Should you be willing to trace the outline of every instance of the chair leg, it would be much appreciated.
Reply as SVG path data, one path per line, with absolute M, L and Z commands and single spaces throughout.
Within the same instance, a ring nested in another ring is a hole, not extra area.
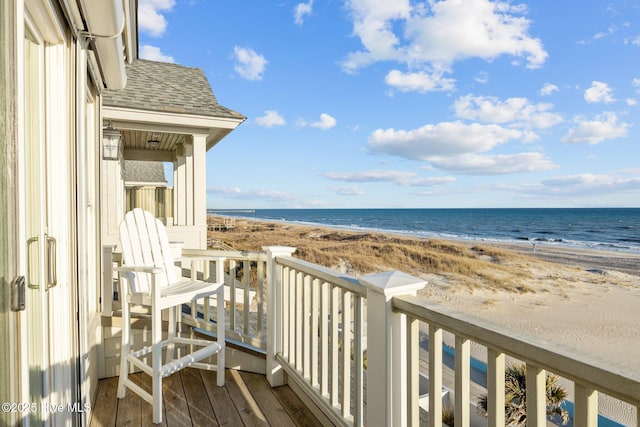
M 167 339 L 169 343 L 167 347 L 165 359 L 165 363 L 168 363 L 174 359 L 174 354 L 175 344 L 171 341 L 176 337 L 177 317 L 177 307 L 170 307 L 168 310 L 168 334 Z
M 124 398 L 126 394 L 126 386 L 125 384 L 128 377 L 129 367 L 129 363 L 126 356 L 130 354 L 130 329 L 131 325 L 130 320 L 130 310 L 126 293 L 122 292 L 126 285 L 122 285 L 120 294 L 121 294 L 122 317 L 121 346 L 120 369 L 119 380 L 118 384 L 117 395 L 118 398 Z M 125 280 L 123 277 L 119 280 Z
M 153 423 L 162 423 L 162 378 L 161 374 L 162 362 L 162 331 L 161 327 L 162 323 L 161 314 L 161 310 L 154 304 L 152 307 L 152 355 L 152 389 Z

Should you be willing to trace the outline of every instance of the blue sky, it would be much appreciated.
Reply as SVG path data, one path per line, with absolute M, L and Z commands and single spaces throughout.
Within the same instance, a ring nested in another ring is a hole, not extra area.
M 140 58 L 172 62 L 204 69 L 218 102 L 247 116 L 247 120 L 207 153 L 208 208 L 353 208 L 396 207 L 400 208 L 529 207 L 573 207 L 640 206 L 640 1 L 538 0 L 534 1 L 444 0 L 440 1 L 342 0 L 277 1 L 257 0 L 139 0 Z

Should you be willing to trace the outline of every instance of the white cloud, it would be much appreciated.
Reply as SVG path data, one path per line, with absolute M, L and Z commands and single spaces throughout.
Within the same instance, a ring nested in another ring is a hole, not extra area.
M 410 186 L 427 187 L 443 185 L 457 181 L 454 177 L 429 177 L 423 178 L 417 177 L 416 173 L 412 172 L 393 170 L 372 170 L 361 172 L 327 172 L 323 175 L 329 179 L 337 181 L 352 182 L 387 182 L 394 183 L 401 186 Z
M 160 37 L 166 32 L 167 24 L 165 17 L 160 12 L 169 12 L 175 4 L 175 0 L 140 0 L 138 4 L 138 27 L 140 31 L 154 37 Z
M 374 152 L 393 155 L 415 160 L 428 160 L 433 156 L 452 156 L 474 152 L 485 152 L 500 144 L 527 137 L 526 133 L 519 130 L 506 128 L 498 125 L 467 124 L 457 121 L 455 122 L 442 122 L 434 125 L 429 124 L 417 129 L 408 130 L 378 129 L 371 134 L 368 141 L 369 148 Z
M 256 118 L 257 124 L 264 127 L 268 127 L 281 126 L 286 124 L 285 119 L 276 111 L 270 110 L 265 111 L 263 116 Z
M 319 207 L 326 206 L 325 201 L 303 197 L 284 191 L 278 191 L 266 189 L 242 189 L 238 187 L 217 186 L 207 187 L 207 193 L 216 195 L 218 197 L 236 200 L 250 201 L 254 207 L 256 203 L 267 202 L 268 206 L 274 205 L 291 208 L 308 207 Z
M 563 120 L 561 115 L 550 111 L 554 105 L 546 103 L 532 104 L 525 98 L 509 98 L 503 101 L 495 97 L 488 97 L 467 95 L 461 97 L 456 100 L 453 106 L 457 116 L 461 118 L 480 121 L 490 123 L 509 124 L 520 127 L 540 129 L 546 129 L 562 122 Z
M 262 75 L 268 62 L 263 56 L 257 53 L 252 49 L 235 46 L 234 49 L 236 64 L 234 68 L 237 73 L 242 77 L 248 80 L 252 80 L 254 81 L 262 79 Z
M 302 25 L 304 20 L 304 16 L 311 15 L 312 11 L 313 4 L 313 0 L 309 0 L 309 3 L 298 3 L 294 9 L 294 22 L 298 25 Z
M 604 38 L 612 36 L 617 30 L 618 29 L 614 26 L 609 26 L 606 32 L 600 32 L 596 33 L 593 37 L 594 40 L 598 40 Z
M 363 195 L 364 193 L 365 195 L 364 191 L 357 186 L 353 185 L 353 186 L 332 187 L 329 189 L 338 195 L 345 196 Z
M 591 85 L 584 93 L 584 98 L 586 102 L 591 103 L 611 103 L 615 102 L 612 93 L 612 89 L 605 83 L 597 81 L 592 81 Z
M 557 85 L 549 83 L 545 83 L 540 91 L 540 95 L 542 96 L 546 96 L 550 95 L 554 92 L 560 91 Z
M 224 197 L 238 199 L 248 199 L 257 198 L 272 201 L 289 201 L 295 199 L 295 196 L 287 192 L 270 190 L 245 190 L 238 187 L 224 187 L 214 186 L 207 189 L 207 193 L 214 193 Z
M 551 197 L 584 196 L 588 195 L 601 194 L 611 195 L 612 194 L 640 190 L 640 178 L 635 177 L 617 176 L 584 173 L 575 175 L 562 176 L 545 180 L 538 184 L 530 185 L 515 189 L 520 193 L 527 193 Z
M 467 154 L 451 157 L 432 157 L 430 160 L 431 165 L 439 169 L 462 174 L 473 175 L 491 175 L 530 172 L 553 169 L 557 167 L 553 162 L 545 157 L 542 153 L 532 152 L 525 153 L 490 155 Z
M 171 63 L 175 63 L 173 56 L 166 55 L 161 52 L 160 48 L 154 46 L 146 45 L 141 45 L 139 51 L 139 55 L 140 59 L 142 59 L 154 61 Z
M 485 84 L 488 83 L 489 79 L 489 76 L 487 72 L 483 71 L 479 71 L 474 77 L 474 80 L 479 83 L 481 84 Z
M 347 5 L 351 12 L 354 33 L 361 41 L 363 50 L 350 53 L 342 64 L 345 71 L 352 72 L 377 61 L 396 61 L 430 74 L 449 72 L 454 62 L 470 58 L 480 58 L 490 61 L 504 54 L 525 59 L 528 68 L 537 68 L 544 63 L 548 55 L 539 39 L 531 37 L 528 33 L 530 21 L 522 16 L 527 10 L 524 6 L 502 1 L 477 0 L 472 2 L 455 0 L 448 0 L 412 3 L 408 0 L 389 1 L 379 0 L 348 0 Z M 459 28 L 464 21 L 464 32 Z
M 336 119 L 330 115 L 326 113 L 322 113 L 319 120 L 310 123 L 303 120 L 299 120 L 298 123 L 299 126 L 309 126 L 319 128 L 325 130 L 335 127 L 337 123 Z
M 389 85 L 403 92 L 415 91 L 423 93 L 433 91 L 452 91 L 455 87 L 455 80 L 450 78 L 446 78 L 440 73 L 413 72 L 405 73 L 398 70 L 391 70 L 385 78 L 385 82 Z
M 323 175 L 329 179 L 333 180 L 351 182 L 403 182 L 412 178 L 416 175 L 414 172 L 399 171 L 393 170 L 369 170 L 371 171 L 359 172 L 327 172 Z
M 626 104 L 629 106 L 633 106 L 637 105 L 637 100 L 632 98 L 627 98 L 626 100 Z
M 439 186 L 455 182 L 457 178 L 449 176 L 443 177 L 437 177 L 417 178 L 409 180 L 405 185 L 408 185 L 416 187 L 430 187 Z
M 576 119 L 577 126 L 571 129 L 560 141 L 564 143 L 585 143 L 590 145 L 594 145 L 607 140 L 611 140 L 628 136 L 628 128 L 631 126 L 627 123 L 619 122 L 616 113 L 608 112 L 598 116 L 593 120 Z

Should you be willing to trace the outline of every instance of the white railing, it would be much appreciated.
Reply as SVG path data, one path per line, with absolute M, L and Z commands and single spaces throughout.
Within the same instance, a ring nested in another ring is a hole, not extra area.
M 429 409 L 429 425 L 441 425 L 442 419 L 441 400 L 437 397 L 442 385 L 442 331 L 451 332 L 455 337 L 455 415 L 456 425 L 469 425 L 470 342 L 474 342 L 487 348 L 487 376 L 488 426 L 504 426 L 505 366 L 505 354 L 526 363 L 527 426 L 547 426 L 545 383 L 546 370 L 574 382 L 574 403 L 573 426 L 598 426 L 598 392 L 633 405 L 637 410 L 640 405 L 640 378 L 628 371 L 607 365 L 603 362 L 536 337 L 458 312 L 413 296 L 398 296 L 391 299 L 392 317 L 401 317 L 412 337 L 417 336 L 418 322 L 428 323 L 429 337 Z M 412 421 L 418 416 L 413 402 L 417 399 L 415 375 L 410 375 L 410 394 L 407 401 L 400 404 L 405 407 Z M 411 350 L 406 352 L 407 366 L 418 366 L 418 356 L 413 343 L 407 343 Z M 636 420 L 640 426 L 640 411 Z
M 311 399 L 331 423 L 338 425 L 400 426 L 419 425 L 422 420 L 418 397 L 421 365 L 428 370 L 429 386 L 428 425 L 442 425 L 443 334 L 452 334 L 455 345 L 453 392 L 455 426 L 472 426 L 470 350 L 472 343 L 486 348 L 488 425 L 503 427 L 505 418 L 505 363 L 507 356 L 527 364 L 527 426 L 546 426 L 545 376 L 547 370 L 573 382 L 574 426 L 598 426 L 598 394 L 602 393 L 638 408 L 640 404 L 640 377 L 592 358 L 525 333 L 516 331 L 418 298 L 416 294 L 427 282 L 400 272 L 380 273 L 357 278 L 291 257 L 294 247 L 266 247 L 264 252 L 216 251 L 206 250 L 184 251 L 183 255 L 207 255 L 226 256 L 225 283 L 228 288 L 225 298 L 228 335 L 234 339 L 266 350 L 266 375 L 271 385 L 294 384 Z M 212 311 L 216 301 L 203 300 L 192 306 L 191 313 L 183 315 L 183 321 L 192 326 L 211 330 L 208 313 Z M 206 278 L 216 270 L 203 265 L 189 273 Z M 420 349 L 420 330 L 428 336 L 428 352 Z M 420 352 L 427 353 L 424 360 L 420 360 Z M 637 421 L 640 427 L 640 410 Z
M 338 425 L 370 425 L 407 426 L 420 425 L 422 420 L 419 401 L 420 364 L 428 364 L 429 390 L 428 415 L 429 425 L 442 425 L 443 333 L 453 334 L 455 346 L 453 392 L 455 426 L 471 426 L 476 409 L 470 398 L 471 378 L 471 342 L 487 349 L 487 386 L 488 414 L 482 425 L 505 426 L 505 362 L 507 355 L 527 364 L 527 426 L 547 426 L 547 412 L 545 388 L 547 370 L 573 382 L 573 426 L 598 426 L 598 392 L 638 407 L 640 403 L 640 378 L 633 374 L 528 334 L 516 331 L 418 298 L 416 294 L 427 282 L 399 272 L 373 274 L 356 279 L 325 268 L 289 257 L 293 248 L 266 248 L 270 262 L 267 266 L 269 284 L 267 374 L 270 383 L 275 386 L 287 381 L 297 384 L 324 413 L 331 422 Z M 420 361 L 420 323 L 428 333 L 428 360 Z
M 364 318 L 366 290 L 356 279 L 342 275 L 335 271 L 288 256 L 293 248 L 267 248 L 267 253 L 274 262 L 268 270 L 271 285 L 269 299 L 269 342 L 267 357 L 267 376 L 272 386 L 284 383 L 284 371 L 289 383 L 293 382 L 312 398 L 334 425 L 363 425 L 364 381 Z
M 227 337 L 262 350 L 266 350 L 267 337 L 266 332 L 266 296 L 267 292 L 266 279 L 266 254 L 262 252 L 206 250 L 193 250 L 183 249 L 182 254 L 185 259 L 207 255 L 222 256 L 226 258 L 224 272 Z M 209 315 L 215 313 L 214 309 L 217 303 L 215 298 L 205 298 L 192 304 L 190 315 L 183 317 L 186 324 L 214 332 L 215 328 Z M 198 265 L 192 270 L 185 273 L 195 277 L 202 277 L 207 278 L 216 270 L 210 267 L 211 262 Z
M 267 344 L 266 325 L 267 292 L 266 277 L 266 254 L 262 252 L 206 250 L 196 250 L 182 249 L 178 264 L 183 276 L 208 280 L 215 280 L 215 261 L 203 261 L 204 256 L 226 257 L 224 268 L 226 337 L 265 351 Z M 113 272 L 113 268 L 121 263 L 120 254 L 113 252 L 113 247 L 109 246 L 103 249 L 103 268 L 102 311 L 104 316 L 110 316 L 121 309 L 117 296 L 117 276 Z M 215 324 L 211 322 L 210 313 L 214 317 L 217 301 L 214 297 L 202 299 L 192 304 L 189 312 L 183 315 L 182 323 L 215 333 Z M 191 256 L 199 261 L 190 261 Z

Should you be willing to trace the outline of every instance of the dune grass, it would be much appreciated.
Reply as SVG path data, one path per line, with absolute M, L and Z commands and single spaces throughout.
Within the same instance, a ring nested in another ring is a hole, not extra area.
M 239 250 L 257 251 L 268 245 L 282 245 L 296 247 L 295 257 L 356 276 L 383 271 L 398 270 L 420 277 L 437 275 L 468 290 L 481 289 L 504 290 L 520 293 L 533 291 L 526 283 L 534 278 L 527 266 L 532 260 L 528 257 L 498 248 L 434 239 L 411 238 L 389 234 L 347 231 L 324 228 L 255 221 L 237 220 L 235 229 L 209 232 L 209 238 L 218 240 Z

